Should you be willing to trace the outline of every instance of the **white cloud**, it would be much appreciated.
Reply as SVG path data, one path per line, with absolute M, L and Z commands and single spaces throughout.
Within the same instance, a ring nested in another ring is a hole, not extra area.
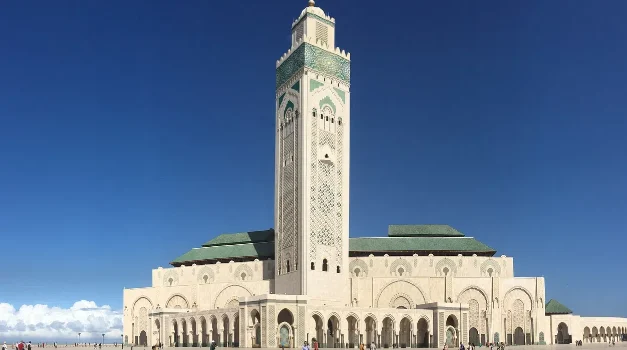
M 6 303 L 0 303 L 0 342 L 4 341 L 11 342 L 19 340 L 38 342 L 50 342 L 57 341 L 77 342 L 78 332 L 81 332 L 81 341 L 102 341 L 102 333 L 105 333 L 105 343 L 121 342 L 122 326 L 122 312 L 114 311 L 107 305 L 99 306 L 93 301 L 82 300 L 75 303 L 68 309 L 39 304 L 35 305 L 22 305 L 17 311 L 13 305 Z

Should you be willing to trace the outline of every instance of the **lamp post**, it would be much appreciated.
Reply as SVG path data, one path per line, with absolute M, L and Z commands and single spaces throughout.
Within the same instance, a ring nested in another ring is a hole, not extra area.
M 79 331 L 78 336 L 78 341 L 80 344 L 80 337 L 81 333 Z
M 124 346 L 123 335 L 121 335 L 121 338 L 122 350 Z
M 102 339 L 103 339 L 102 343 L 104 346 L 104 339 L 105 333 L 102 333 Z

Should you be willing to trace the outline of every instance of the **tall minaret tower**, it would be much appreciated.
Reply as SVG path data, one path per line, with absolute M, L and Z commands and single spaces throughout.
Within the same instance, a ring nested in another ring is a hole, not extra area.
M 276 143 L 275 166 L 275 261 L 275 294 L 307 295 L 313 298 L 334 301 L 349 302 L 348 252 L 349 236 L 349 201 L 350 81 L 350 55 L 335 46 L 335 21 L 311 0 L 308 7 L 304 9 L 292 25 L 291 47 L 276 63 Z

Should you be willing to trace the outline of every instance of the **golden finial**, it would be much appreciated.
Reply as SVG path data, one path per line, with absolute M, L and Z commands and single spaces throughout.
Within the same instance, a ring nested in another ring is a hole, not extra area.
M 309 0 L 308 4 L 310 8 L 311 7 L 314 7 L 315 5 L 315 1 L 313 0 Z

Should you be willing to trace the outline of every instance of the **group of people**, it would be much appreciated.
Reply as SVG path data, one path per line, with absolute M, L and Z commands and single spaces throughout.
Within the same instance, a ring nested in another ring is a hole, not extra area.
M 32 344 L 30 341 L 27 343 L 23 342 L 25 341 L 21 341 L 19 342 L 14 344 L 14 349 L 17 350 L 31 350 L 32 348 Z M 2 346 L 2 350 L 9 350 L 9 348 L 5 341 Z

